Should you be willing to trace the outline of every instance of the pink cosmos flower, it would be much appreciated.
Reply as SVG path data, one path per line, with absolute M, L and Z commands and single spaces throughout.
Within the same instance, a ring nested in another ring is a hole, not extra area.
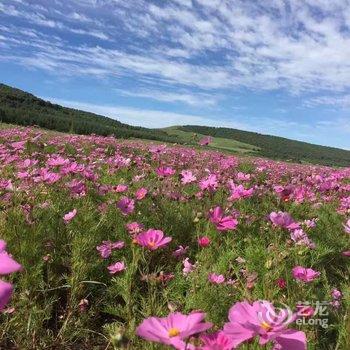
M 178 258 L 183 256 L 186 255 L 187 252 L 189 248 L 188 246 L 184 247 L 181 245 L 171 254 L 175 257 Z
M 316 223 L 317 219 L 315 218 L 311 219 L 309 219 L 304 221 L 304 225 L 305 224 L 307 228 L 312 228 L 316 227 Z
M 188 315 L 185 315 L 179 312 L 174 312 L 163 318 L 154 317 L 150 317 L 146 319 L 137 327 L 136 334 L 141 337 L 149 341 L 152 341 L 172 346 L 176 349 L 184 350 L 186 346 L 186 342 L 184 340 L 195 334 L 203 332 L 212 327 L 212 324 L 207 322 L 202 322 L 207 314 L 200 312 L 194 312 Z
M 315 313 L 315 312 L 314 308 L 308 305 L 302 304 L 298 304 L 297 306 L 296 304 L 297 312 L 297 316 L 300 317 L 310 317 L 314 315 Z
M 257 301 L 252 304 L 246 301 L 234 304 L 229 311 L 229 322 L 225 324 L 223 332 L 232 340 L 235 347 L 258 336 L 260 345 L 264 345 L 271 341 L 275 344 L 275 349 L 294 350 L 306 350 L 306 338 L 305 333 L 292 329 L 287 329 L 287 326 L 296 319 L 296 315 L 292 313 L 289 309 L 278 309 L 279 313 L 269 301 Z
M 234 347 L 232 339 L 231 339 L 222 331 L 221 331 L 211 334 L 204 334 L 200 336 L 200 340 L 203 342 L 203 346 L 202 346 L 197 350 L 232 350 Z
M 171 237 L 164 237 L 164 233 L 160 230 L 150 229 L 148 231 L 141 233 L 136 237 L 137 243 L 144 247 L 148 248 L 150 250 L 155 250 L 162 247 L 167 245 L 172 239 Z
M 237 179 L 241 181 L 249 181 L 251 177 L 251 174 L 247 174 L 240 172 L 238 172 L 236 176 Z
M 125 270 L 126 269 L 125 264 L 123 261 L 120 261 L 107 267 L 109 271 L 110 274 L 114 274 L 119 273 Z
M 164 145 L 152 145 L 149 149 L 150 152 L 154 154 L 159 154 L 164 153 L 167 148 L 167 146 L 163 144 Z
M 109 257 L 114 249 L 121 249 L 124 247 L 125 243 L 122 241 L 113 242 L 109 241 L 103 241 L 101 245 L 97 246 L 96 248 L 99 252 L 101 256 L 101 257 L 105 259 Z
M 113 188 L 115 192 L 120 193 L 124 192 L 128 190 L 128 186 L 124 184 L 119 184 Z
M 181 172 L 181 182 L 182 184 L 186 184 L 191 183 L 197 180 L 196 176 L 194 176 L 192 172 L 188 170 L 184 170 L 182 171 Z
M 12 284 L 4 281 L 0 280 L 0 313 L 4 308 L 5 306 L 9 301 L 13 292 L 13 288 Z
M 117 206 L 119 208 L 123 215 L 127 215 L 131 214 L 134 210 L 135 208 L 135 204 L 134 200 L 127 197 L 124 197 L 118 201 Z
M 0 239 L 0 275 L 7 275 L 18 271 L 22 269 L 22 266 L 12 258 L 12 257 L 6 250 L 6 242 Z M 0 280 L 0 311 L 3 310 L 4 306 L 7 304 L 11 297 L 13 290 L 12 284 L 4 281 Z
M 218 184 L 217 176 L 215 174 L 211 174 L 206 178 L 201 180 L 199 184 L 199 186 L 202 191 L 206 190 L 212 192 L 216 191 Z
M 315 244 L 311 241 L 307 234 L 301 229 L 296 229 L 291 232 L 291 239 L 298 245 L 304 245 L 310 248 L 310 249 L 314 249 L 315 248 Z
M 283 278 L 278 278 L 276 281 L 277 286 L 281 289 L 285 289 L 287 285 L 286 280 Z
M 212 144 L 212 140 L 213 140 L 211 136 L 206 136 L 202 138 L 198 143 L 198 144 L 202 146 L 206 146 L 210 144 L 211 142 Z
M 158 176 L 163 177 L 168 177 L 174 175 L 176 171 L 170 167 L 163 166 L 156 169 L 156 172 Z
M 344 251 L 343 250 L 342 255 L 346 257 L 350 257 L 350 250 L 346 251 Z
M 209 237 L 205 236 L 200 237 L 198 239 L 198 243 L 200 247 L 207 247 L 210 243 L 211 242 Z
M 237 185 L 232 182 L 231 181 L 229 185 L 230 187 L 230 197 L 227 199 L 231 201 L 237 200 L 241 198 L 248 198 L 252 196 L 255 188 L 245 189 L 243 185 Z
M 320 272 L 318 272 L 310 268 L 306 268 L 301 266 L 297 266 L 292 269 L 292 271 L 293 277 L 297 280 L 307 283 L 311 282 L 320 276 Z
M 184 265 L 182 272 L 183 270 L 183 275 L 186 276 L 190 273 L 194 271 L 196 267 L 194 263 L 193 265 L 189 260 L 189 258 L 185 258 L 187 259 L 183 260 L 183 267 Z
M 225 282 L 225 278 L 224 276 L 220 274 L 210 273 L 208 276 L 208 280 L 213 284 L 221 284 Z
M 127 224 L 126 223 L 126 228 L 128 231 L 130 235 L 134 235 L 140 233 L 144 230 L 144 226 L 141 224 L 137 222 L 132 222 Z
M 67 224 L 76 216 L 77 212 L 77 211 L 78 210 L 74 209 L 73 210 L 64 215 L 63 219 L 66 224 Z
M 10 254 L 6 252 L 6 242 L 2 240 L 0 240 L 0 275 L 7 275 L 18 271 L 21 270 L 22 266 L 14 260 Z
M 350 220 L 349 218 L 345 224 L 343 224 L 344 229 L 346 233 L 350 234 Z
M 220 231 L 234 230 L 237 226 L 239 221 L 231 216 L 226 216 L 225 218 L 222 208 L 218 206 L 210 211 L 209 214 L 209 219 L 212 223 L 216 225 L 216 228 Z
M 135 194 L 135 198 L 138 200 L 141 200 L 145 198 L 148 192 L 146 188 L 141 188 L 137 190 Z
M 342 294 L 341 291 L 337 290 L 339 289 L 334 289 L 331 291 L 331 295 L 333 299 L 340 299 L 342 298 Z
M 300 227 L 300 224 L 295 222 L 289 213 L 280 211 L 278 212 L 273 212 L 269 214 L 269 218 L 274 225 L 289 229 L 291 230 L 296 229 Z

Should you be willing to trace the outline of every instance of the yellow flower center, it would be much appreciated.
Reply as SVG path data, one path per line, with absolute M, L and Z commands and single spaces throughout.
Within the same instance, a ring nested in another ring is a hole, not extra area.
M 260 325 L 264 330 L 268 332 L 268 330 L 269 332 L 272 328 L 268 323 L 264 321 L 264 323 L 263 321 Z
M 174 337 L 179 335 L 180 334 L 180 330 L 176 328 L 170 328 L 168 331 L 169 338 L 170 337 Z
M 153 241 L 148 241 L 148 246 L 152 248 L 155 246 L 155 242 Z

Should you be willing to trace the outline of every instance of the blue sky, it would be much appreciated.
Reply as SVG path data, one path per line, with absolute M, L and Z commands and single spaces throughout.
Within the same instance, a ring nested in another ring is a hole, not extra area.
M 100 113 L 130 124 L 154 127 L 185 124 L 194 124 L 232 127 L 327 145 L 350 149 L 350 2 L 346 0 L 240 0 L 72 0 L 68 1 L 48 0 L 1 0 L 0 5 L 0 81 L 31 92 L 41 97 L 64 105 Z

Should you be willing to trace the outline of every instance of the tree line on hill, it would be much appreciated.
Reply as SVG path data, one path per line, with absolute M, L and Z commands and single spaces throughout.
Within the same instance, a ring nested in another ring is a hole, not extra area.
M 26 126 L 37 126 L 51 130 L 81 134 L 95 134 L 104 136 L 113 135 L 120 138 L 139 138 L 156 140 L 170 142 L 177 142 L 176 138 L 169 135 L 165 131 L 132 126 L 125 124 L 113 119 L 92 113 L 61 106 L 38 98 L 33 95 L 18 89 L 13 88 L 4 84 L 0 84 L 0 121 L 6 123 L 11 123 Z
M 281 137 L 268 135 L 228 128 L 218 127 L 211 127 L 190 125 L 186 125 L 179 128 L 184 131 L 198 133 L 214 137 L 232 139 L 259 147 L 260 149 L 257 153 L 262 156 L 274 159 L 287 160 L 295 162 L 305 162 L 335 166 L 350 166 L 350 151 L 336 148 L 317 145 L 299 141 L 292 140 Z

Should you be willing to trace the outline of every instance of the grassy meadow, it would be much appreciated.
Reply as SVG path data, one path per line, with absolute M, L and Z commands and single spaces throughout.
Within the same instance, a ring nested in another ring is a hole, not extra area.
M 0 278 L 13 284 L 13 293 L 0 315 L 0 349 L 167 349 L 240 349 L 244 350 L 275 349 L 345 350 L 350 348 L 350 309 L 349 270 L 350 228 L 347 222 L 350 211 L 350 169 L 284 163 L 257 158 L 251 159 L 225 154 L 203 147 L 199 149 L 98 136 L 83 136 L 49 133 L 39 129 L 18 127 L 0 129 L 0 236 L 7 244 L 6 250 L 23 268 Z M 192 316 L 194 311 L 205 313 L 205 320 L 213 324 L 206 330 L 185 333 L 181 325 L 155 326 L 155 338 L 164 332 L 164 338 L 153 341 L 145 336 L 140 324 L 151 317 L 166 317 L 177 312 Z M 245 301 L 250 304 L 264 300 L 293 313 L 291 322 L 275 317 L 256 323 L 260 316 L 241 312 L 229 320 L 228 313 L 233 305 Z M 286 329 L 294 329 L 301 338 L 305 336 L 306 344 L 288 345 L 282 341 Z M 213 147 L 250 149 L 244 144 L 225 144 L 222 140 L 214 139 Z M 249 327 L 252 336 L 243 341 L 242 337 Z M 237 334 L 228 331 L 230 323 Z M 205 333 L 214 334 L 209 342 Z M 267 339 L 266 344 L 259 343 L 259 339 Z M 318 303 L 325 306 L 322 314 Z M 227 340 L 218 341 L 218 334 Z

